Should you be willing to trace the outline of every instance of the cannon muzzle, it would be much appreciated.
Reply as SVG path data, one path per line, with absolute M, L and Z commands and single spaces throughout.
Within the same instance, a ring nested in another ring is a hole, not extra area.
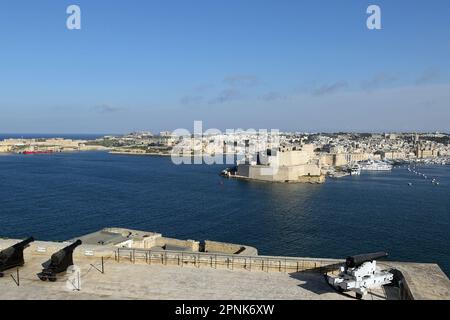
M 30 237 L 26 239 L 21 242 L 18 243 L 12 246 L 15 249 L 25 248 L 27 246 L 31 243 L 35 241 L 36 240 L 32 237 Z
M 379 259 L 384 258 L 389 255 L 385 252 L 378 252 L 374 253 L 364 254 L 347 257 L 346 262 L 346 267 L 349 268 L 353 268 L 357 267 L 361 265 L 365 262 L 371 261 Z
M 76 241 L 70 245 L 66 247 L 63 249 L 61 250 L 67 251 L 65 252 L 76 250 L 74 249 L 82 244 L 82 241 L 80 240 L 78 240 Z

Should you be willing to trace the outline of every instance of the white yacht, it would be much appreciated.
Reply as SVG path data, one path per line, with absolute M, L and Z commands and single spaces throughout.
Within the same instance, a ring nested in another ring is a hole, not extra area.
M 352 165 L 349 170 L 351 175 L 353 176 L 360 175 L 361 173 L 361 167 L 360 165 L 356 163 L 357 164 Z
M 391 171 L 393 167 L 391 164 L 381 161 L 376 161 L 370 160 L 366 162 L 361 164 L 361 170 L 366 171 Z

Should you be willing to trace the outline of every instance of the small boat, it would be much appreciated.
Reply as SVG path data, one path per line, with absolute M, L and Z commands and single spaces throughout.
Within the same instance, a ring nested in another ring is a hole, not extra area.
M 230 177 L 236 175 L 237 171 L 237 167 L 232 167 L 234 168 L 227 168 L 221 171 L 220 174 L 221 176 L 226 177 Z
M 354 164 L 349 170 L 349 171 L 352 176 L 361 175 L 361 166 L 358 164 Z
M 23 151 L 22 155 L 23 154 L 26 155 L 30 155 L 45 154 L 50 154 L 54 152 L 52 151 Z
M 387 162 L 379 161 L 368 160 L 368 161 L 361 163 L 361 170 L 366 171 L 391 171 L 393 168 L 393 166 Z

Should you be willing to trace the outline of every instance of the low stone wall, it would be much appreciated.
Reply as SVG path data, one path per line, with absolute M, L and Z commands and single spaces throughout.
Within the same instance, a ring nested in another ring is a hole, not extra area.
M 173 246 L 178 247 L 185 248 L 190 251 L 197 252 L 199 251 L 199 242 L 194 240 L 181 240 L 172 238 L 160 237 L 161 238 L 157 238 L 155 242 L 155 246 L 161 246 L 159 247 L 168 246 Z
M 240 178 L 246 178 L 250 180 L 287 183 L 323 183 L 326 177 L 321 175 L 321 170 L 319 166 L 312 164 L 301 164 L 286 166 L 272 167 L 265 165 L 249 165 L 242 164 L 238 165 L 237 174 L 233 177 Z
M 403 278 L 402 297 L 406 299 L 423 300 L 450 300 L 450 281 L 447 276 L 438 265 L 434 264 L 419 263 L 391 262 L 392 261 L 386 262 L 380 262 L 380 267 L 384 265 L 390 268 L 395 268 Z
M 99 259 L 103 258 L 110 259 L 108 258 L 115 259 L 116 254 L 115 247 L 109 246 L 87 245 L 80 245 L 74 250 L 73 255 L 74 259 L 79 258 L 88 258 Z M 43 262 L 51 258 L 51 255 L 71 244 L 70 242 L 61 242 L 63 243 L 51 242 L 35 241 L 30 244 L 24 251 L 24 255 L 27 256 L 31 255 L 34 256 L 39 256 L 43 257 Z M 13 245 L 21 241 L 17 240 L 0 240 L 0 251 Z
M 326 177 L 323 175 L 319 176 L 303 176 L 299 177 L 298 182 L 303 183 L 320 184 L 325 182 L 326 181 Z
M 233 244 L 229 243 L 225 243 L 207 240 L 205 240 L 205 252 L 216 252 L 230 254 L 236 254 L 236 253 L 241 251 L 244 249 L 243 246 Z
M 249 177 L 236 174 L 237 175 L 231 175 L 228 177 L 240 180 L 245 180 L 258 182 L 267 183 L 290 183 L 292 184 L 299 183 L 320 184 L 325 183 L 326 179 L 326 175 L 316 176 L 301 176 L 297 178 L 294 180 L 274 180 L 269 178 L 267 179 L 263 179 L 249 178 Z
M 303 271 L 322 272 L 328 267 L 334 264 L 343 261 L 330 259 L 297 258 L 283 257 L 240 255 L 220 253 L 208 253 L 160 250 L 139 249 L 127 248 L 119 248 L 111 246 L 87 245 L 81 245 L 75 249 L 73 256 L 76 264 L 76 258 L 111 259 L 120 262 L 146 263 L 150 264 L 155 263 L 166 265 L 224 268 L 235 270 L 243 270 L 273 272 L 299 272 Z M 70 244 L 68 241 L 63 243 L 35 241 L 29 245 L 25 250 L 25 255 L 42 256 L 44 262 L 50 258 L 52 254 L 56 252 Z M 20 241 L 16 240 L 0 240 L 0 250 L 4 249 L 13 245 Z M 239 246 L 216 242 L 219 248 L 237 248 Z M 189 240 L 186 243 L 174 241 L 171 245 L 190 244 Z M 160 240 L 166 243 L 178 239 L 165 238 L 166 241 Z M 250 254 L 252 247 L 247 247 Z M 210 245 L 215 242 L 209 241 Z
M 323 273 L 336 270 L 336 265 L 344 261 L 332 259 L 299 258 L 283 257 L 261 256 L 248 256 L 217 253 L 200 253 L 163 250 L 136 250 L 123 248 L 119 248 L 116 257 L 119 262 L 123 262 L 142 263 L 151 265 L 158 264 L 173 266 L 188 266 L 200 268 L 202 267 L 223 268 L 233 270 L 294 273 L 307 271 L 312 272 Z
M 230 254 L 237 254 L 242 255 L 255 256 L 258 254 L 257 249 L 252 247 L 239 245 L 235 244 L 220 242 L 215 241 L 205 240 L 205 252 L 210 252 Z

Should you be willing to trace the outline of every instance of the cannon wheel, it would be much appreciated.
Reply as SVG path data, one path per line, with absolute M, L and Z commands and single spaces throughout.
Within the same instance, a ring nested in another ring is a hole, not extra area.
M 44 274 L 41 273 L 37 274 L 38 278 L 42 281 L 47 281 L 48 279 L 48 277 Z
M 363 295 L 359 293 L 356 293 L 356 297 L 359 301 L 360 300 L 363 298 Z

